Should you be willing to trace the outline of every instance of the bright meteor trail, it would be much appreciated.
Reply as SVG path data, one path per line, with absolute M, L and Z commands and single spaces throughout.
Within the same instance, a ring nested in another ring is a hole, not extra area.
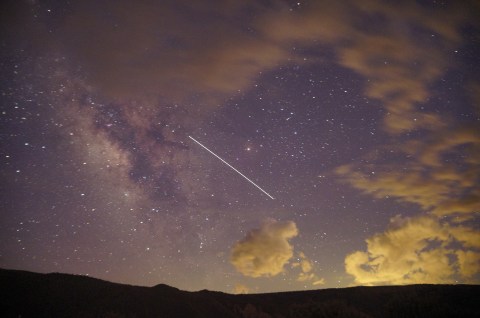
M 201 143 L 192 137 L 191 136 L 187 136 L 191 139 L 209 152 L 224 163 L 235 171 L 252 184 L 256 187 L 273 200 L 274 200 L 274 197 L 269 194 L 259 186 L 231 165 L 216 154 Z

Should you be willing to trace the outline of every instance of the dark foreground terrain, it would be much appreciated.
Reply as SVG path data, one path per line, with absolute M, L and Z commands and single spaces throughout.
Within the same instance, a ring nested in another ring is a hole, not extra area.
M 480 317 L 480 285 L 420 285 L 377 287 L 360 287 L 311 291 L 245 295 L 233 295 L 210 291 L 186 292 L 164 285 L 152 287 L 139 287 L 112 283 L 87 277 L 63 274 L 40 274 L 29 272 L 0 269 L 0 317 L 252 317 L 406 317 Z

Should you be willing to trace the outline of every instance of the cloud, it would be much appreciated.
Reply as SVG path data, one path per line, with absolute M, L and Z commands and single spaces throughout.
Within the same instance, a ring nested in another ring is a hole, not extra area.
M 284 46 L 293 45 L 312 47 L 319 44 L 333 50 L 340 65 L 350 69 L 366 78 L 365 94 L 369 97 L 380 101 L 387 112 L 384 121 L 384 127 L 388 132 L 396 134 L 416 129 L 436 129 L 444 125 L 437 114 L 420 110 L 417 106 L 427 101 L 430 95 L 429 86 L 440 77 L 448 66 L 450 51 L 461 43 L 460 26 L 473 19 L 463 5 L 451 5 L 433 10 L 415 2 L 349 1 L 330 3 L 317 1 L 302 5 L 298 10 L 293 11 L 288 8 L 269 14 L 264 18 L 261 30 L 270 38 Z
M 325 284 L 325 280 L 324 278 L 320 278 L 312 282 L 312 285 L 316 286 L 320 286 Z
M 416 204 L 421 209 L 419 216 L 409 218 L 395 217 L 386 231 L 375 235 L 367 239 L 367 251 L 355 251 L 345 258 L 345 271 L 354 277 L 356 283 L 365 285 L 431 283 L 476 282 L 480 273 L 479 253 L 480 249 L 480 231 L 471 225 L 477 221 L 480 208 L 480 191 L 477 184 L 480 176 L 480 133 L 477 128 L 451 126 L 449 130 L 440 130 L 422 140 L 410 140 L 396 147 L 390 147 L 394 152 L 380 152 L 375 156 L 370 156 L 366 165 L 352 164 L 337 168 L 338 175 L 353 186 L 377 198 L 395 198 L 401 202 Z
M 299 252 L 297 262 L 292 263 L 292 268 L 300 268 L 300 273 L 298 274 L 297 281 L 300 282 L 309 282 L 315 286 L 322 285 L 326 282 L 324 279 L 317 276 L 313 271 L 313 266 L 312 261 L 308 258 L 306 256 L 303 252 Z
M 244 239 L 238 242 L 233 246 L 230 260 L 233 266 L 241 273 L 246 276 L 253 277 L 266 277 L 275 276 L 283 272 L 285 266 L 293 256 L 293 247 L 288 240 L 298 235 L 298 231 L 295 223 L 291 221 L 281 222 L 273 220 L 269 220 L 264 223 L 261 228 L 250 231 Z
M 56 41 L 55 49 L 63 48 L 84 71 L 91 85 L 111 97 L 133 100 L 156 100 L 160 97 L 170 102 L 184 104 L 196 103 L 188 110 L 204 112 L 219 104 L 219 100 L 250 88 L 259 75 L 287 63 L 307 63 L 293 47 L 310 48 L 315 47 L 334 51 L 339 64 L 360 74 L 367 79 L 365 91 L 369 97 L 380 100 L 389 113 L 385 119 L 386 129 L 394 133 L 421 127 L 442 125 L 437 115 L 417 110 L 415 105 L 423 102 L 429 97 L 428 86 L 446 70 L 448 52 L 462 41 L 458 29 L 470 18 L 468 7 L 454 4 L 432 10 L 414 2 L 346 1 L 332 3 L 321 1 L 312 2 L 293 7 L 282 1 L 261 2 L 255 1 L 204 1 L 200 3 L 185 1 L 121 1 L 84 1 L 73 4 L 59 21 L 60 28 L 43 36 Z
M 282 1 L 263 2 L 255 1 L 219 1 L 209 0 L 198 3 L 190 1 L 96 1 L 88 0 L 63 5 L 53 26 L 46 23 L 52 19 L 32 19 L 30 15 L 23 15 L 22 23 L 16 23 L 11 33 L 24 35 L 18 30 L 28 25 L 36 31 L 35 37 L 50 55 L 65 57 L 65 79 L 85 77 L 85 94 L 98 97 L 94 104 L 85 101 L 84 106 L 95 110 L 89 113 L 96 129 L 121 149 L 130 149 L 131 178 L 152 190 L 152 196 L 163 197 L 178 195 L 191 199 L 198 199 L 189 189 L 202 188 L 189 183 L 191 173 L 180 167 L 194 166 L 196 159 L 189 155 L 185 136 L 227 98 L 253 87 L 253 82 L 264 73 L 290 63 L 319 63 L 318 57 L 303 61 L 301 54 L 311 48 L 332 52 L 339 64 L 365 77 L 365 94 L 371 98 L 379 100 L 386 110 L 385 127 L 389 132 L 396 133 L 419 128 L 437 129 L 446 125 L 439 115 L 418 110 L 418 106 L 431 96 L 428 88 L 448 67 L 447 53 L 462 41 L 457 30 L 469 18 L 468 7 L 451 4 L 444 8 L 430 9 L 413 2 L 357 1 L 328 2 L 316 1 L 293 7 Z M 375 21 L 375 28 L 368 28 L 364 20 Z M 449 202 L 450 209 L 460 209 L 458 202 Z M 474 202 L 477 194 L 465 199 Z M 17 15 L 28 10 L 16 9 Z M 56 70 L 60 67 L 56 64 L 50 66 Z M 72 66 L 79 70 L 70 73 Z M 144 179 L 147 174 L 154 177 Z
M 262 71 L 267 70 L 288 59 L 288 52 L 269 40 L 258 36 L 244 16 L 246 9 L 260 14 L 266 7 L 253 1 L 246 1 L 241 4 L 231 2 L 205 1 L 201 4 L 188 1 L 162 2 L 121 0 L 98 3 L 94 1 L 86 1 L 76 4 L 72 14 L 65 17 L 65 25 L 59 38 L 65 50 L 72 52 L 84 68 L 90 81 L 103 92 L 118 98 L 141 99 L 162 97 L 177 103 L 195 101 L 197 108 L 200 101 L 204 108 L 211 108 L 204 103 L 213 102 L 220 97 L 233 94 L 247 87 Z M 248 31 L 249 24 L 252 32 Z
M 365 285 L 394 285 L 428 283 L 450 283 L 469 278 L 480 273 L 479 252 L 471 248 L 474 244 L 478 245 L 476 235 L 460 237 L 463 230 L 476 231 L 470 227 L 461 229 L 447 223 L 439 221 L 436 217 L 428 216 L 422 216 L 410 218 L 402 218 L 398 216 L 391 220 L 390 227 L 385 232 L 377 234 L 367 239 L 367 252 L 357 251 L 348 255 L 345 260 L 345 266 L 346 272 L 355 277 L 355 283 Z
M 299 234 L 295 224 L 291 221 L 283 222 L 279 222 L 272 220 L 268 220 L 263 224 L 261 228 L 250 231 L 244 239 L 235 244 L 233 248 L 230 261 L 240 273 L 246 276 L 253 277 L 268 277 L 275 276 L 283 272 L 285 267 L 292 258 L 294 254 L 293 246 L 287 241 Z M 291 268 L 298 268 L 300 271 L 297 276 L 296 281 L 304 283 L 309 283 L 316 286 L 325 284 L 325 280 L 317 276 L 314 272 L 314 267 L 312 262 L 303 252 L 299 252 L 295 261 L 291 263 Z M 236 286 L 236 292 L 239 293 L 243 292 L 243 285 L 239 285 L 238 292 Z
M 464 6 L 453 4 L 432 9 L 415 2 L 397 3 L 371 0 L 363 2 L 322 3 L 318 2 L 304 4 L 297 10 L 281 6 L 261 18 L 258 30 L 281 47 L 294 46 L 312 47 L 319 45 L 331 50 L 336 56 L 339 64 L 361 75 L 366 79 L 365 95 L 380 102 L 385 111 L 384 129 L 393 136 L 418 129 L 430 132 L 426 140 L 411 140 L 399 146 L 385 147 L 385 152 L 364 160 L 369 164 L 361 166 L 356 164 L 346 165 L 337 169 L 338 176 L 353 186 L 378 198 L 394 197 L 400 201 L 417 204 L 422 211 L 432 214 L 406 221 L 399 218 L 393 221 L 392 228 L 369 239 L 367 252 L 358 251 L 346 257 L 347 271 L 356 277 L 356 281 L 362 283 L 451 282 L 454 275 L 464 275 L 456 268 L 464 268 L 463 272 L 470 273 L 475 256 L 472 252 L 463 254 L 448 246 L 447 242 L 456 242 L 466 249 L 475 242 L 477 231 L 458 224 L 475 218 L 480 208 L 480 192 L 477 185 L 480 179 L 479 166 L 479 128 L 455 126 L 450 119 L 418 107 L 428 101 L 432 94 L 430 88 L 451 65 L 450 53 L 462 43 L 460 27 L 475 20 L 468 11 L 471 4 Z M 297 267 L 305 266 L 298 279 L 305 281 L 311 278 L 308 261 L 298 263 Z M 375 21 L 375 29 L 372 23 L 364 24 L 364 20 Z M 439 217 L 448 218 L 441 223 Z M 451 258 L 459 260 L 452 263 Z
M 461 251 L 456 251 L 456 255 L 458 260 L 459 272 L 463 277 L 468 278 L 472 277 L 480 271 L 480 252 L 476 251 L 465 251 L 459 250 Z
M 362 166 L 352 164 L 339 167 L 336 171 L 341 178 L 355 187 L 378 198 L 393 197 L 400 201 L 417 204 L 425 211 L 429 211 L 439 216 L 454 216 L 468 219 L 474 216 L 480 209 L 480 190 L 477 183 L 480 178 L 480 132 L 477 128 L 469 127 L 452 127 L 448 130 L 440 131 L 423 141 L 413 140 L 399 146 L 395 154 L 399 158 L 404 158 L 405 162 L 399 163 L 393 159 L 386 162 L 382 160 L 393 157 L 391 153 L 385 153 L 379 158 L 370 158 L 370 164 Z
M 396 134 L 417 129 L 445 130 L 450 123 L 436 113 L 425 111 L 418 106 L 430 98 L 430 87 L 450 66 L 449 54 L 456 46 L 461 45 L 460 27 L 473 20 L 468 5 L 451 4 L 433 9 L 415 2 L 349 1 L 330 3 L 319 1 L 303 4 L 295 9 L 280 0 L 263 4 L 257 1 L 207 1 L 199 4 L 188 1 L 162 2 L 121 0 L 117 1 L 83 1 L 75 4 L 71 14 L 66 14 L 54 36 L 59 44 L 84 71 L 90 85 L 103 94 L 123 102 L 114 105 L 128 129 L 123 132 L 108 130 L 116 140 L 133 135 L 133 145 L 138 151 L 132 156 L 133 176 L 139 180 L 147 173 L 156 176 L 150 181 L 151 189 L 161 189 L 156 195 L 175 193 L 174 180 L 188 180 L 188 172 L 175 168 L 188 165 L 190 160 L 181 136 L 195 126 L 226 98 L 248 89 L 261 74 L 288 63 L 319 63 L 317 58 L 305 61 L 292 47 L 322 49 L 333 53 L 338 64 L 365 77 L 365 95 L 380 102 L 385 111 L 384 126 L 389 133 Z M 406 175 L 403 171 L 369 181 L 366 187 L 362 173 L 349 171 L 347 179 L 354 185 L 378 196 L 391 195 L 403 200 L 420 204 L 426 209 L 435 208 L 437 214 L 467 214 L 478 207 L 479 192 L 472 189 L 472 172 L 454 168 L 441 170 L 431 161 L 453 148 L 476 143 L 457 134 L 450 139 L 446 132 L 442 140 L 435 141 L 418 157 L 419 165 L 427 164 L 429 168 L 425 173 L 417 173 L 418 165 L 413 164 Z M 460 185 L 458 192 L 468 189 L 462 196 L 452 200 L 456 185 Z M 196 188 L 183 181 L 183 196 L 191 197 L 187 188 Z M 432 206 L 443 197 L 442 205 Z M 165 185 L 161 180 L 170 180 Z
M 350 30 L 351 39 L 348 44 L 340 48 L 338 52 L 341 64 L 368 78 L 366 89 L 367 96 L 381 101 L 387 112 L 384 123 L 386 130 L 392 133 L 399 133 L 419 128 L 426 129 L 436 129 L 444 124 L 437 114 L 430 113 L 418 110 L 417 105 L 426 101 L 430 95 L 429 87 L 445 70 L 449 51 L 444 49 L 455 47 L 460 43 L 459 26 L 462 20 L 459 8 L 451 8 L 454 13 L 449 16 L 450 11 L 444 10 L 438 10 L 430 12 L 422 6 L 411 2 L 402 4 L 389 4 L 379 1 L 369 1 L 368 5 L 359 4 L 360 15 L 366 17 L 374 17 L 382 21 L 382 29 L 377 32 L 369 30 Z
M 472 22 L 468 5 L 449 4 L 446 8 L 430 9 L 414 2 L 356 1 L 329 2 L 315 1 L 294 8 L 281 1 L 262 3 L 258 1 L 207 1 L 200 3 L 189 1 L 90 1 L 68 3 L 52 27 L 36 20 L 27 24 L 42 34 L 36 37 L 53 52 L 67 58 L 65 64 L 77 66 L 86 82 L 85 94 L 99 96 L 96 103 L 84 102 L 83 107 L 95 109 L 88 114 L 96 124 L 94 133 L 102 134 L 123 151 L 127 151 L 131 167 L 128 175 L 144 188 L 154 189 L 150 195 L 157 197 L 181 196 L 194 200 L 199 199 L 192 189 L 200 188 L 190 177 L 194 170 L 181 169 L 187 166 L 202 166 L 189 152 L 185 136 L 228 97 L 249 89 L 260 75 L 287 63 L 319 63 L 317 58 L 305 61 L 300 53 L 312 48 L 333 53 L 339 64 L 365 77 L 365 94 L 381 103 L 386 110 L 385 127 L 391 134 L 419 128 L 437 130 L 449 124 L 447 120 L 416 107 L 430 97 L 429 88 L 449 66 L 448 53 L 462 41 L 458 29 L 466 22 Z M 431 202 L 454 188 L 448 184 L 460 184 L 463 191 L 474 175 L 467 171 L 458 179 L 459 171 L 441 170 L 430 164 L 432 177 L 440 180 L 421 187 L 426 178 L 418 174 L 391 174 L 389 178 L 377 179 L 377 186 L 371 185 L 365 191 L 381 195 L 392 191 L 404 200 L 430 208 Z M 438 214 L 463 213 L 478 208 L 479 192 L 472 189 L 459 199 L 443 202 L 442 206 L 435 206 Z M 429 153 L 422 154 L 423 161 L 430 161 L 444 149 L 432 147 Z M 356 170 L 347 178 L 358 187 L 366 188 Z M 412 184 L 424 192 L 405 195 Z M 10 32 L 17 34 L 26 25 L 23 21 Z M 374 21 L 375 28 L 369 28 L 365 20 Z M 449 148 L 464 147 L 460 143 L 452 145 L 447 143 Z M 63 80 L 79 76 L 68 73 Z M 26 21 L 33 15 L 22 15 Z M 392 189 L 400 183 L 401 189 Z M 305 50 L 292 50 L 294 46 Z
M 311 261 L 307 258 L 303 252 L 299 253 L 299 255 L 300 259 L 301 257 L 300 266 L 301 268 L 303 273 L 306 273 L 311 272 L 311 271 L 313 268 Z
M 251 291 L 250 290 L 246 285 L 240 284 L 236 284 L 234 289 L 234 293 L 237 294 L 247 294 Z

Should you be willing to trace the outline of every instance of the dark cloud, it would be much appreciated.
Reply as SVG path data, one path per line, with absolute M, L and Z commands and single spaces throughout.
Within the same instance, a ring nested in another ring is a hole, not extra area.
M 74 14 L 68 16 L 59 38 L 67 51 L 75 56 L 91 81 L 98 88 L 114 97 L 141 100 L 154 100 L 161 96 L 172 102 L 195 103 L 194 109 L 201 107 L 211 108 L 217 105 L 206 105 L 206 103 L 218 103 L 218 98 L 233 94 L 239 90 L 245 88 L 258 73 L 276 65 L 285 58 L 285 53 L 266 39 L 258 39 L 254 29 L 249 27 L 248 21 L 240 20 L 245 10 L 262 11 L 262 6 L 246 2 L 241 5 L 226 2 L 222 4 L 215 1 L 208 1 L 201 5 L 183 1 L 167 2 L 137 1 L 108 1 L 100 3 L 93 1 L 85 1 L 75 5 Z

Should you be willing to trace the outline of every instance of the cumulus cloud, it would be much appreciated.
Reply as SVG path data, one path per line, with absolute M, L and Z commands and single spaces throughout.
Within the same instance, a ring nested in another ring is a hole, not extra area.
M 422 216 L 410 218 L 404 218 L 397 216 L 391 220 L 390 228 L 385 231 L 367 239 L 367 252 L 357 251 L 347 256 L 345 260 L 346 272 L 355 277 L 355 283 L 365 285 L 409 284 L 426 283 L 451 283 L 468 278 L 480 273 L 480 266 L 478 249 L 472 249 L 472 244 L 478 244 L 475 236 L 461 237 L 461 231 L 455 231 L 455 226 L 441 221 L 437 218 L 432 216 Z
M 238 242 L 233 246 L 230 260 L 233 266 L 241 273 L 246 276 L 253 277 L 266 277 L 275 276 L 283 272 L 285 266 L 293 256 L 293 247 L 288 240 L 298 235 L 297 227 L 294 222 L 290 221 L 283 222 L 272 220 L 267 220 L 259 229 L 255 229 L 249 232 L 245 238 Z
M 232 250 L 231 262 L 239 272 L 246 276 L 253 277 L 268 277 L 275 276 L 283 272 L 285 267 L 294 256 L 294 247 L 287 241 L 291 238 L 295 237 L 298 233 L 295 223 L 290 221 L 284 222 L 279 222 L 272 220 L 268 220 L 258 229 L 250 231 L 244 239 L 235 244 Z M 314 266 L 312 261 L 302 252 L 298 252 L 295 260 L 291 264 L 291 268 L 300 270 L 295 281 L 304 283 L 308 283 L 314 286 L 319 286 L 325 284 L 325 280 L 314 273 Z M 236 293 L 248 293 L 248 289 L 243 285 L 238 285 L 234 288 Z
M 312 262 L 303 252 L 299 252 L 298 255 L 297 262 L 292 263 L 292 267 L 301 269 L 296 281 L 300 282 L 310 282 L 312 285 L 317 286 L 325 284 L 325 280 L 317 276 L 313 271 L 314 267 Z
M 423 135 L 423 139 L 410 138 L 401 142 L 394 137 L 392 144 L 370 153 L 357 163 L 341 166 L 336 171 L 341 180 L 364 192 L 377 198 L 393 198 L 401 202 L 417 205 L 419 215 L 411 218 L 395 217 L 385 232 L 377 234 L 367 239 L 367 251 L 356 251 L 347 256 L 345 260 L 346 271 L 355 278 L 355 283 L 368 285 L 387 284 L 478 282 L 480 271 L 479 253 L 480 249 L 480 231 L 475 227 L 480 209 L 480 131 L 477 127 L 455 123 L 435 115 L 435 121 L 442 120 L 442 125 L 430 124 L 431 131 Z M 417 112 L 409 106 L 399 110 L 404 118 Z M 453 31 L 449 32 L 443 31 L 453 41 L 457 41 Z M 477 90 L 473 84 L 470 88 L 474 100 Z M 422 90 L 427 86 L 417 85 Z
M 477 223 L 480 209 L 480 191 L 478 184 L 480 177 L 480 132 L 477 128 L 452 126 L 448 131 L 440 130 L 423 140 L 411 140 L 396 147 L 393 154 L 387 152 L 369 158 L 369 165 L 353 164 L 339 167 L 336 172 L 345 181 L 357 188 L 377 198 L 391 197 L 403 202 L 416 204 L 421 212 L 418 216 L 410 218 L 397 217 L 392 219 L 388 229 L 367 239 L 367 251 L 355 251 L 345 258 L 346 272 L 354 276 L 356 283 L 368 285 L 383 284 L 440 283 L 465 282 L 476 282 L 480 273 L 479 253 L 480 249 L 480 231 L 471 224 Z M 395 158 L 404 158 L 406 162 L 398 163 Z

